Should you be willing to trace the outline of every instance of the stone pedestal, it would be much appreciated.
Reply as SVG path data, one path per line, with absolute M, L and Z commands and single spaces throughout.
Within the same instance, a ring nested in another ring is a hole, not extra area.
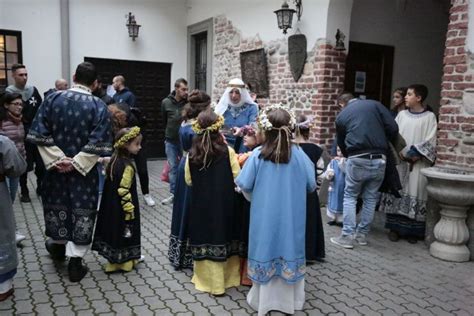
M 470 261 L 474 261 L 474 208 L 471 208 L 471 211 L 467 213 L 469 214 L 468 217 L 467 224 L 470 238 L 468 242 L 468 247 L 470 251 L 471 255 Z
M 470 251 L 466 244 L 469 238 L 469 231 L 466 223 L 467 213 L 474 203 L 474 174 L 456 170 L 435 167 L 422 170 L 422 173 L 428 178 L 427 192 L 432 199 L 436 200 L 441 208 L 440 212 L 441 218 L 434 228 L 434 234 L 435 240 L 430 247 L 430 254 L 435 257 L 443 260 L 457 262 L 470 261 Z

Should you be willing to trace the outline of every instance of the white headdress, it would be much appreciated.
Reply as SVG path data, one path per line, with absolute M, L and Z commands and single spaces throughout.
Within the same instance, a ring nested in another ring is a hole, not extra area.
M 215 109 L 215 113 L 222 116 L 229 106 L 235 107 L 239 107 L 245 104 L 255 104 L 251 97 L 248 90 L 245 86 L 244 82 L 241 79 L 235 78 L 230 80 L 225 91 Z M 240 93 L 241 97 L 240 102 L 236 104 L 232 103 L 230 96 L 230 92 L 234 89 L 238 89 Z

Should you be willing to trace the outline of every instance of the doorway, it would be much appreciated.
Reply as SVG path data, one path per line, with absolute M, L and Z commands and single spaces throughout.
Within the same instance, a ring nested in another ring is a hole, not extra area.
M 103 83 L 111 84 L 113 77 L 120 74 L 124 76 L 126 81 L 126 86 L 135 94 L 137 101 L 137 106 L 145 116 L 147 123 L 142 132 L 146 140 L 146 154 L 148 158 L 161 158 L 165 157 L 164 138 L 165 127 L 161 115 L 161 101 L 169 94 L 171 82 L 171 63 L 165 63 L 136 61 L 85 57 L 84 60 L 93 63 L 102 79 Z
M 390 105 L 393 69 L 394 47 L 390 46 L 357 42 L 349 41 L 349 53 L 346 60 L 345 81 L 345 90 L 351 92 L 357 97 L 364 97 L 368 99 L 378 100 L 388 108 Z

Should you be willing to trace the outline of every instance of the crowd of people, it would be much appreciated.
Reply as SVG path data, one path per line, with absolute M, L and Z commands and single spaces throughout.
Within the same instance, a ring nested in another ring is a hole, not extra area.
M 295 113 L 285 105 L 269 105 L 260 110 L 247 85 L 239 78 L 232 79 L 216 106 L 212 106 L 211 97 L 202 90 L 188 91 L 188 82 L 182 78 L 175 81 L 174 91 L 160 104 L 164 125 L 170 196 L 160 203 L 172 205 L 168 257 L 175 270 L 193 269 L 192 282 L 197 290 L 220 296 L 229 288 L 241 285 L 251 286 L 246 300 L 261 316 L 274 309 L 289 314 L 302 309 L 305 301 L 305 266 L 324 262 L 326 256 L 323 224 L 317 187 L 322 182 L 329 183 L 327 212 L 328 224 L 342 226 L 341 234 L 330 239 L 332 243 L 347 249 L 366 245 L 375 209 L 385 212 L 389 239 L 394 242 L 402 238 L 414 243 L 424 236 L 427 194 L 425 188 L 426 180 L 419 171 L 435 163 L 436 116 L 424 104 L 428 92 L 425 86 L 416 84 L 394 90 L 393 106 L 389 109 L 377 101 L 354 98 L 350 92 L 341 93 L 337 101 L 342 109 L 336 119 L 336 137 L 331 154 L 333 158 L 326 166 L 322 158 L 324 149 L 310 141 L 311 128 L 315 125 L 314 117 Z M 37 190 L 43 206 L 47 240 L 44 245 L 54 261 L 68 259 L 68 276 L 71 282 L 80 282 L 89 272 L 82 259 L 90 248 L 108 260 L 103 270 L 107 273 L 132 271 L 142 260 L 140 237 L 140 211 L 136 175 L 146 204 L 153 207 L 156 203 L 150 194 L 146 156 L 141 149 L 145 142 L 140 126 L 145 119 L 137 108 L 135 95 L 126 87 L 124 76 L 113 77 L 114 96 L 107 95 L 93 64 L 85 62 L 78 65 L 70 89 L 64 79 L 56 81 L 55 89 L 48 90 L 43 103 L 37 89 L 27 84 L 27 71 L 25 65 L 13 65 L 14 83 L 0 99 L 0 196 L 9 202 L 0 206 L 0 251 L 9 255 L 0 257 L 0 302 L 13 294 L 13 279 L 17 268 L 16 247 L 25 237 L 17 231 L 12 206 L 20 185 L 22 203 L 30 200 L 26 184 L 27 172 L 36 168 Z

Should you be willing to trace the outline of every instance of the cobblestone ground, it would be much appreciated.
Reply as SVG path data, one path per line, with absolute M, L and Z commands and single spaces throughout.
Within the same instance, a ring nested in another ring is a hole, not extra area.
M 31 203 L 14 203 L 19 230 L 27 235 L 19 254 L 20 265 L 15 280 L 15 297 L 0 304 L 0 315 L 74 315 L 227 315 L 247 315 L 253 312 L 246 302 L 247 287 L 232 288 L 222 297 L 215 297 L 196 291 L 191 282 L 191 271 L 175 272 L 166 259 L 171 213 L 170 206 L 147 207 L 142 202 L 142 248 L 146 259 L 137 270 L 126 274 L 105 274 L 102 269 L 104 259 L 91 252 L 85 258 L 90 271 L 82 282 L 74 284 L 68 281 L 66 264 L 53 264 L 44 247 L 44 226 L 40 201 L 34 197 Z M 325 225 L 327 257 L 326 262 L 309 267 L 306 279 L 306 301 L 302 315 L 474 315 L 474 262 L 460 264 L 445 262 L 432 258 L 423 243 L 412 245 L 404 241 L 393 243 L 389 242 L 383 230 L 375 228 L 369 238 L 369 246 L 346 250 L 337 248 L 329 242 L 329 237 L 339 234 L 339 229 Z M 167 185 L 159 180 L 162 162 L 154 161 L 149 163 L 151 178 L 151 192 L 158 201 L 167 197 Z

